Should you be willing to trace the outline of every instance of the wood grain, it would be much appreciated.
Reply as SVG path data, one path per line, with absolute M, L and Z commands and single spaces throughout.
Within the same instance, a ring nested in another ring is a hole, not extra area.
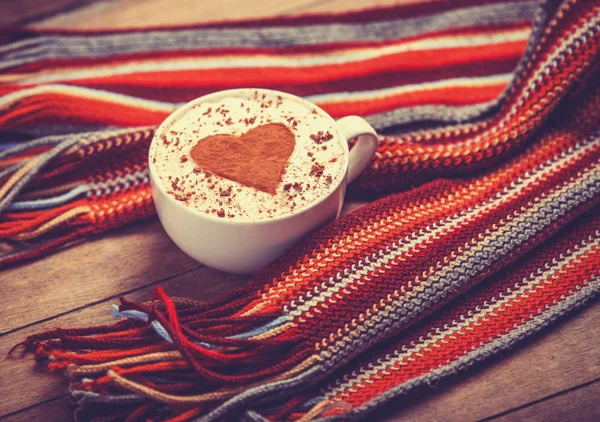
M 510 409 L 505 414 L 485 420 L 497 422 L 576 422 L 581 421 L 581 409 L 587 409 L 586 421 L 600 421 L 600 406 L 597 401 L 600 396 L 600 380 L 584 387 L 542 400 L 524 408 Z M 29 410 L 12 415 L 3 420 L 7 422 L 27 422 L 37 420 L 53 420 L 60 421 L 70 419 L 73 408 L 66 397 L 61 397 L 42 404 Z M 403 421 L 447 421 L 443 417 L 430 412 L 428 408 L 424 407 L 421 399 L 405 405 L 416 410 L 414 415 L 409 415 L 402 412 L 383 420 L 398 422 Z M 370 417 L 371 420 L 380 420 L 376 414 Z M 462 421 L 475 420 L 474 418 L 469 418 Z
M 51 316 L 71 310 L 120 292 L 133 289 L 200 266 L 171 243 L 156 218 L 150 221 L 140 222 L 117 231 L 109 233 L 34 262 L 5 271 L 1 275 L 4 295 L 14 298 L 23 298 L 35 286 L 35 307 L 28 306 L 26 301 L 18 300 L 6 301 L 0 308 L 0 334 Z
M 14 413 L 2 419 L 3 422 L 20 422 L 43 421 L 68 421 L 73 420 L 73 407 L 69 401 L 68 397 L 60 397 L 43 403 L 39 405 L 21 412 Z
M 592 421 L 600 421 L 600 380 L 588 385 L 542 401 L 520 409 L 509 412 L 496 418 L 490 419 L 496 422 L 519 422 L 523 421 L 534 422 L 557 422 L 582 421 L 582 414 L 585 414 L 585 420 Z M 552 408 L 552 412 L 547 411 Z
M 42 293 L 33 300 L 24 296 L 12 303 L 0 297 L 0 304 L 10 309 L 10 313 L 2 311 L 15 324 L 23 320 L 11 317 L 11 313 L 27 319 L 32 325 L 6 335 L 0 339 L 0 386 L 10 382 L 13 387 L 0 397 L 0 416 L 33 405 L 39 401 L 59 397 L 65 393 L 67 384 L 63 377 L 50 376 L 39 369 L 28 359 L 20 359 L 18 353 L 10 357 L 6 356 L 10 348 L 28 336 L 51 328 L 84 326 L 110 323 L 112 319 L 109 306 L 117 301 L 117 297 L 128 291 L 127 297 L 143 301 L 151 297 L 154 286 L 161 284 L 168 294 L 200 298 L 207 300 L 223 295 L 241 285 L 246 279 L 207 268 L 203 268 L 184 254 L 172 243 L 155 218 L 151 221 L 139 223 L 113 233 L 108 233 L 100 239 L 74 247 L 31 264 L 7 271 L 12 280 L 6 287 L 8 292 L 24 291 L 27 283 L 43 284 Z M 359 202 L 346 203 L 342 212 L 347 213 L 363 205 Z M 74 306 L 83 306 L 90 301 L 94 304 L 73 312 Z M 36 323 L 49 315 L 60 315 L 56 318 Z M 44 274 L 43 283 L 39 283 L 37 274 Z M 31 394 L 23 395 L 22 390 L 32 389 Z
M 46 374 L 27 357 L 5 356 L 8 350 L 28 335 L 59 326 L 70 327 L 109 323 L 112 319 L 108 308 L 122 292 L 134 300 L 146 300 L 155 285 L 162 284 L 169 294 L 209 299 L 223 294 L 243 284 L 246 280 L 201 267 L 176 248 L 154 219 L 116 231 L 30 264 L 0 273 L 0 334 L 0 369 L 0 419 L 7 421 L 63 421 L 72 419 L 72 409 L 65 397 L 67 384 L 65 377 Z M 600 377 L 600 350 L 597 346 L 600 333 L 600 304 L 596 303 L 507 353 L 477 366 L 467 373 L 444 380 L 432 388 L 423 388 L 419 393 L 395 400 L 369 418 L 374 420 L 463 421 L 491 418 L 504 421 L 523 420 L 598 420 L 598 382 L 592 382 Z M 44 27 L 95 28 L 115 28 L 197 23 L 216 20 L 355 10 L 370 6 L 394 4 L 396 0 L 264 0 L 260 2 L 229 0 L 214 2 L 191 0 L 104 0 L 45 20 L 36 25 Z M 0 22 L 32 17 L 31 9 L 24 14 L 21 6 L 37 0 L 10 2 L 10 9 L 0 9 Z M 38 2 L 36 13 L 45 10 L 47 3 Z M 349 203 L 346 210 L 358 207 L 360 203 Z M 66 4 L 73 0 L 52 0 Z
M 177 7 L 173 7 L 173 2 L 165 0 L 145 0 L 143 7 L 139 7 L 139 2 L 135 0 L 114 0 L 95 3 L 64 15 L 58 15 L 35 24 L 35 26 L 47 28 L 54 27 L 64 27 L 84 29 L 122 28 L 141 27 L 157 25 L 190 24 L 213 21 L 239 19 L 256 18 L 306 13 L 328 13 L 362 9 L 366 7 L 389 5 L 404 3 L 419 3 L 419 0 L 299 0 L 290 1 L 270 0 L 261 0 L 260 5 L 253 1 L 225 0 L 214 2 L 191 0 L 177 0 Z
M 63 11 L 68 11 L 80 7 L 88 5 L 92 0 L 46 0 L 42 1 L 36 0 L 20 0 L 16 1 L 10 0 L 0 0 L 0 25 L 15 25 L 19 23 L 42 18 L 49 15 Z
M 269 0 L 261 0 L 259 5 L 253 1 L 227 0 L 213 1 L 179 0 L 175 8 L 172 1 L 158 0 L 146 0 L 142 8 L 137 0 L 115 0 L 99 2 L 65 15 L 59 15 L 34 25 L 40 27 L 65 27 L 81 29 L 122 28 L 177 24 L 188 24 L 245 18 L 254 18 L 283 15 L 299 11 L 315 3 L 315 0 L 297 0 L 291 1 Z

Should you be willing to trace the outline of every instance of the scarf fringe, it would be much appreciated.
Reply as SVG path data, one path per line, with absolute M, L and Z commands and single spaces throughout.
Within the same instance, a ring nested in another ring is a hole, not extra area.
M 0 174 L 0 238 L 16 244 L 16 251 L 0 256 L 0 267 L 36 257 L 48 250 L 56 248 L 99 231 L 123 224 L 117 219 L 109 220 L 106 214 L 107 203 L 122 203 L 127 211 L 132 211 L 131 216 L 126 216 L 124 212 L 117 213 L 125 216 L 125 221 L 153 214 L 149 192 L 145 152 L 153 135 L 153 128 L 135 128 L 125 130 L 93 132 L 73 135 L 51 136 L 37 139 L 0 151 L 0 168 L 5 168 Z M 132 202 L 135 196 L 145 196 L 145 201 Z M 116 148 L 120 153 L 114 154 Z

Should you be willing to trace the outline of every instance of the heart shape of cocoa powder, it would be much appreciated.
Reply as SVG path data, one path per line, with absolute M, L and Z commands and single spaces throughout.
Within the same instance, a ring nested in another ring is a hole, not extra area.
M 200 140 L 190 151 L 190 156 L 197 166 L 203 170 L 270 194 L 275 194 L 289 159 L 295 147 L 295 136 L 287 126 L 281 123 L 269 123 L 257 127 L 240 136 L 225 134 L 211 135 Z

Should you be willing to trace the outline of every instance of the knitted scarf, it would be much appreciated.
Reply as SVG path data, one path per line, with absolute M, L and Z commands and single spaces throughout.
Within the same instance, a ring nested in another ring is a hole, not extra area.
M 380 129 L 400 124 L 403 135 L 383 136 L 372 164 L 353 187 L 354 191 L 383 194 L 399 189 L 317 231 L 235 292 L 211 303 L 167 296 L 160 286 L 151 301 L 137 304 L 124 298 L 114 309 L 116 324 L 75 329 L 58 329 L 32 336 L 24 342 L 51 370 L 66 370 L 79 417 L 125 419 L 212 420 L 242 414 L 253 420 L 345 420 L 362 416 L 385 401 L 465 368 L 520 341 L 596 295 L 600 287 L 600 76 L 596 61 L 600 47 L 600 6 L 594 1 L 502 2 L 465 0 L 393 7 L 346 14 L 229 23 L 193 27 L 90 34 L 24 31 L 4 34 L 0 122 L 23 136 L 56 132 L 3 150 L 0 196 L 1 235 L 29 242 L 0 260 L 0 266 L 33 258 L 80 237 L 153 214 L 144 160 L 153 128 L 119 129 L 115 126 L 156 125 L 178 103 L 212 90 L 244 85 L 276 88 L 309 97 L 333 115 L 362 114 Z M 113 126 L 110 130 L 92 130 L 91 126 Z M 74 133 L 84 125 L 88 133 Z

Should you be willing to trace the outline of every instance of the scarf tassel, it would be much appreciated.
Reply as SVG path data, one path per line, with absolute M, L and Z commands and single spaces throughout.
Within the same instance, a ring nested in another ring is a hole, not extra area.
M 153 214 L 145 164 L 148 145 L 153 135 L 152 128 L 128 129 L 127 130 L 94 132 L 72 135 L 50 136 L 15 145 L 0 151 L 0 214 L 0 237 L 12 246 L 10 252 L 0 256 L 0 267 L 37 257 L 47 251 L 67 244 L 95 232 L 118 226 L 135 218 L 142 218 Z M 106 156 L 110 150 L 111 164 L 107 173 Z

